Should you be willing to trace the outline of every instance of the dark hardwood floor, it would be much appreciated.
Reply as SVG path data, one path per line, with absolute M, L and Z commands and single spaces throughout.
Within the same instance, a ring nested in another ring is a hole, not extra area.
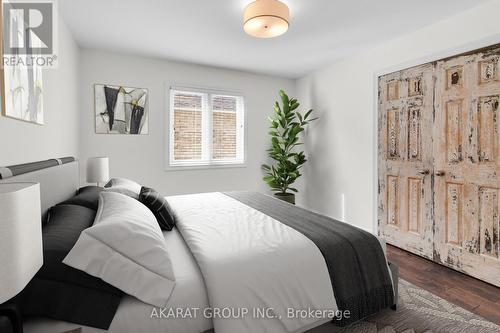
M 500 289 L 494 286 L 453 270 L 390 245 L 387 245 L 387 254 L 389 260 L 398 264 L 400 277 L 405 280 L 434 294 L 497 324 L 500 325 Z

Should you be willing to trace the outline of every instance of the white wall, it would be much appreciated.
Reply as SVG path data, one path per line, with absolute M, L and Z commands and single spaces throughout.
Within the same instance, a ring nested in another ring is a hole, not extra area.
M 261 190 L 266 189 L 259 166 L 265 161 L 269 140 L 266 117 L 271 114 L 274 101 L 278 98 L 278 91 L 282 88 L 293 94 L 295 89 L 295 82 L 291 80 L 203 66 L 146 58 L 128 56 L 91 50 L 81 50 L 81 77 L 80 90 L 81 104 L 80 127 L 81 182 L 85 184 L 85 163 L 88 157 L 108 155 L 110 159 L 110 173 L 112 177 L 127 177 L 154 188 L 166 195 L 198 192 L 246 189 Z M 167 90 L 172 85 L 208 87 L 243 92 L 245 99 L 245 105 L 247 117 L 247 166 L 243 168 L 232 168 L 182 171 L 165 171 L 164 165 L 167 143 Z M 148 135 L 117 135 L 95 134 L 94 117 L 94 98 L 93 87 L 94 83 L 102 83 L 147 88 L 149 92 L 149 105 L 150 119 Z
M 379 46 L 371 50 L 321 69 L 297 81 L 298 97 L 302 102 L 316 110 L 322 120 L 313 125 L 309 132 L 306 145 L 310 162 L 305 168 L 305 177 L 302 182 L 303 194 L 300 198 L 300 202 L 309 208 L 340 219 L 345 209 L 345 221 L 372 231 L 376 223 L 375 198 L 376 174 L 375 127 L 376 117 L 375 98 L 377 93 L 375 75 L 400 69 L 500 42 L 500 21 L 497 16 L 500 11 L 500 1 L 493 1 Z M 345 208 L 342 203 L 342 195 L 345 199 Z
M 43 70 L 43 104 L 45 125 L 42 126 L 35 124 L 0 116 L 0 166 L 36 161 L 50 158 L 68 156 L 78 156 L 79 122 L 79 49 L 64 22 L 60 19 L 58 24 L 59 32 L 58 60 L 59 60 L 58 68 Z

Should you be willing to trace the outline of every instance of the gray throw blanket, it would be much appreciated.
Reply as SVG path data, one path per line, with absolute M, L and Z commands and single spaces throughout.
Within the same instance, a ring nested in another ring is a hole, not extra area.
M 345 326 L 369 316 L 395 304 L 392 282 L 383 250 L 377 238 L 373 235 L 365 231 L 347 224 L 256 192 L 228 192 L 224 194 L 241 202 L 273 218 L 303 234 L 316 244 L 325 258 L 338 308 L 342 311 L 349 310 L 350 318 L 339 318 L 333 321 L 341 326 Z

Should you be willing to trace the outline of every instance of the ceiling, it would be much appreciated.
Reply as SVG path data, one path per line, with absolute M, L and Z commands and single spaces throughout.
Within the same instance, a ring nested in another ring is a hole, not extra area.
M 289 31 L 285 35 L 271 39 L 256 39 L 245 34 L 242 28 L 242 11 L 251 0 L 66 0 L 59 2 L 60 12 L 79 45 L 84 48 L 100 49 L 129 54 L 160 58 L 287 77 L 296 78 L 322 66 L 435 22 L 477 5 L 488 2 L 485 0 L 281 0 L 289 5 L 291 14 Z

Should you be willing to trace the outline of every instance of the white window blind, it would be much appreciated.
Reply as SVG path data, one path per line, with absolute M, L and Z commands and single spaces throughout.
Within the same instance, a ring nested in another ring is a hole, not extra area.
M 169 166 L 174 167 L 184 167 L 232 165 L 244 164 L 244 108 L 243 97 L 228 93 L 215 92 L 207 90 L 193 89 L 176 89 L 172 88 L 170 92 L 170 123 Z

